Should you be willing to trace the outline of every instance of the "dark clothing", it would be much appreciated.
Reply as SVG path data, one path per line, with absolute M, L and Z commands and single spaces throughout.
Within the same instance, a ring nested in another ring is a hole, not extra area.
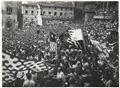
M 15 87 L 22 87 L 23 85 L 24 79 L 17 78 L 15 81 Z

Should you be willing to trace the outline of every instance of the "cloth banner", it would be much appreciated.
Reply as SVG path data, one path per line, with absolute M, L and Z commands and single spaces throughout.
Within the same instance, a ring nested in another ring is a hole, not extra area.
M 38 72 L 50 70 L 53 68 L 53 65 L 52 65 L 48 63 L 46 65 L 45 61 L 39 61 L 35 62 L 34 60 L 28 60 L 15 57 L 11 57 L 11 55 L 10 54 L 2 53 L 2 64 L 3 62 L 2 67 L 2 81 L 3 85 L 5 85 L 14 81 L 15 80 L 14 76 L 16 73 L 17 72 L 24 72 L 25 75 L 27 73 L 29 69 L 34 70 L 36 72 Z

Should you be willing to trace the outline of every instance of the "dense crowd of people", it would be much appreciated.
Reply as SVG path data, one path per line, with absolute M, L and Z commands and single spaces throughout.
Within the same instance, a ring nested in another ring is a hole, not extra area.
M 41 27 L 29 26 L 28 28 L 16 29 L 8 28 L 4 28 L 2 31 L 2 47 L 3 52 L 11 54 L 11 56 L 16 57 L 16 56 L 23 59 L 30 60 L 36 60 L 40 61 L 42 60 L 46 60 L 50 63 L 55 65 L 55 66 L 52 70 L 43 72 L 36 72 L 32 69 L 28 70 L 28 71 L 27 75 L 22 72 L 18 72 L 15 76 L 16 80 L 14 82 L 4 86 L 26 87 L 54 87 L 52 86 L 59 87 L 89 87 L 118 87 L 119 85 L 119 65 L 118 44 L 118 40 L 110 42 L 109 41 L 108 36 L 110 35 L 111 31 L 117 31 L 118 33 L 118 20 L 96 20 L 94 19 L 89 21 L 84 24 L 81 24 L 77 23 L 77 24 L 69 22 L 65 23 L 60 22 L 60 24 L 54 24 L 57 22 L 51 23 L 51 21 L 48 25 Z M 86 50 L 84 51 L 81 49 L 66 49 L 63 44 L 58 43 L 58 48 L 57 53 L 51 53 L 49 49 L 49 31 L 53 31 L 58 35 L 66 30 L 70 29 L 70 28 L 74 29 L 78 28 L 83 29 L 83 32 L 87 34 Z M 113 51 L 112 49 L 108 54 L 110 55 L 108 57 L 102 58 L 99 57 L 100 54 L 103 54 L 103 50 L 101 53 L 99 50 L 95 45 L 91 43 L 91 39 L 97 41 L 101 44 L 105 43 L 105 48 L 107 49 L 113 47 Z
M 108 10 L 109 9 L 100 9 L 96 11 L 96 15 L 103 16 L 117 16 L 118 12 L 116 10 L 112 9 Z
M 92 20 L 88 21 L 85 25 L 85 30 L 82 31 L 86 31 L 89 37 L 91 36 L 92 37 L 96 40 L 99 41 L 105 42 L 104 39 L 105 41 L 108 35 L 109 35 L 111 31 L 118 31 L 118 21 L 116 20 Z

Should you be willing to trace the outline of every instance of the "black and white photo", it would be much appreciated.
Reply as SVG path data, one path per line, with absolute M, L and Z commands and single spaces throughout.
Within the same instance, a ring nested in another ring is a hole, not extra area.
M 119 87 L 119 28 L 118 30 L 119 24 L 119 13 L 118 9 L 119 6 L 118 1 L 2 1 L 2 14 L 2 46 L 2 87 Z

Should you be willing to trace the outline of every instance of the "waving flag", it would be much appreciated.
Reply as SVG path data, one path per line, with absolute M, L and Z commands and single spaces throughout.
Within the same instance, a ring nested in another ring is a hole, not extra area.
M 60 38 L 60 39 L 64 45 L 68 46 L 69 45 L 73 47 L 74 48 L 82 49 L 85 50 L 85 44 L 83 34 L 81 29 L 76 29 L 74 30 L 68 30 L 68 31 L 64 33 L 59 36 Z
M 83 37 L 82 30 L 80 29 L 76 29 L 78 30 L 69 30 L 68 32 L 70 36 L 70 41 L 74 42 L 72 43 L 76 45 L 75 46 L 79 47 L 77 48 L 81 48 L 85 47 L 81 45 L 83 45 Z
M 52 52 L 56 52 L 57 50 L 57 49 L 56 36 L 53 32 L 50 32 L 50 51 Z
M 35 71 L 38 72 L 44 71 L 52 69 L 53 65 L 52 65 L 48 63 L 46 65 L 45 61 L 39 61 L 35 62 L 34 60 L 28 60 L 30 61 L 22 59 L 14 57 L 15 58 L 10 58 L 12 57 L 8 54 L 4 53 L 2 53 L 2 81 L 3 85 L 7 85 L 9 83 L 13 82 L 15 80 L 14 76 L 16 73 L 17 72 L 24 72 L 26 74 L 28 71 L 30 69 Z
M 99 52 L 101 54 L 98 54 L 99 58 L 102 59 L 108 57 L 109 57 L 109 53 L 105 43 L 100 44 L 98 41 L 91 39 L 90 40 L 91 42 L 96 48 Z
M 42 26 L 42 19 L 41 12 L 41 8 L 39 4 L 37 4 L 38 10 L 37 21 L 37 25 Z
M 76 41 L 83 40 L 83 36 L 82 31 L 81 29 L 76 29 L 78 30 L 69 30 L 68 32 L 70 36 L 71 40 L 72 41 Z

